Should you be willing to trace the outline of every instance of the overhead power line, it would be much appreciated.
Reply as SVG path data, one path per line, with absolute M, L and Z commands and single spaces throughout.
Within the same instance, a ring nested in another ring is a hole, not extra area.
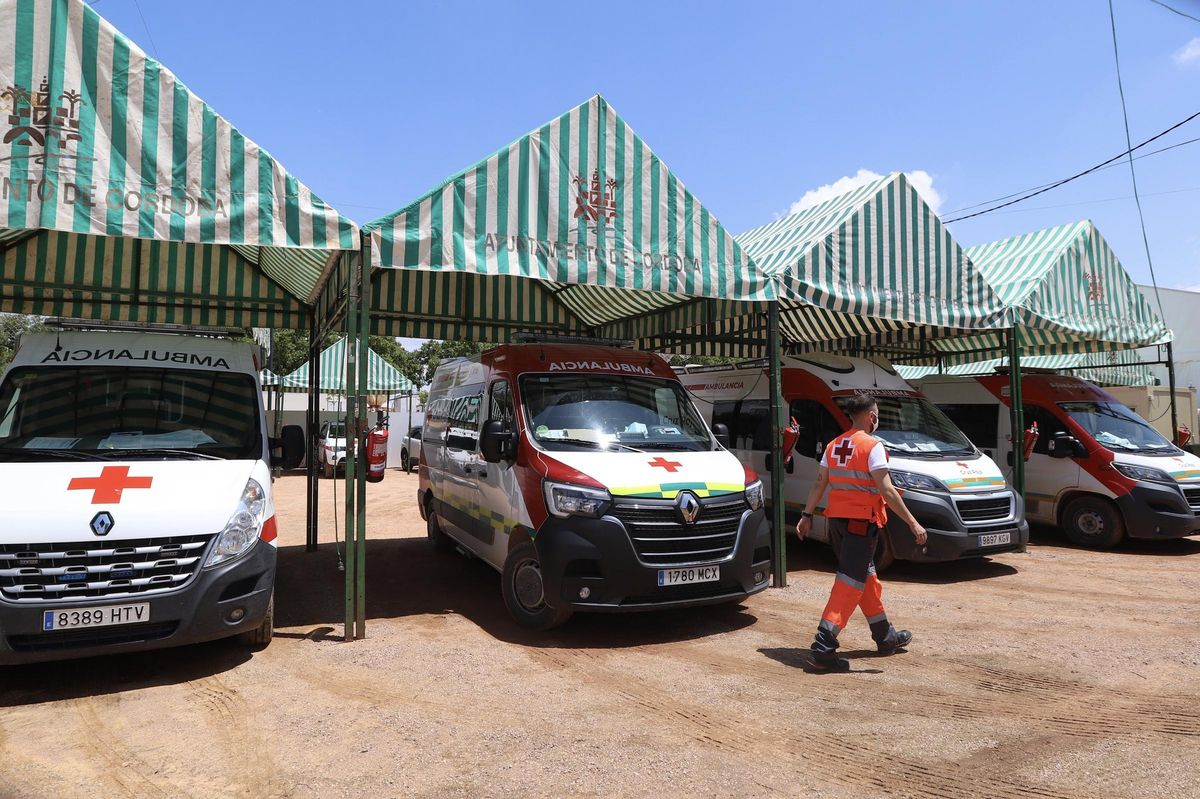
M 1104 168 L 1178 129 L 1184 125 L 1200 117 L 1200 111 L 1198 111 L 1159 133 L 1096 165 L 1063 179 L 1046 184 L 1034 190 L 1022 193 L 1014 198 L 973 213 L 945 220 L 946 224 L 976 217 L 1016 204 L 1049 191 Z
M 1121 75 L 1113 0 L 1109 0 L 1110 22 L 1111 26 L 1114 58 L 1121 106 L 1129 158 L 1129 166 L 1135 202 L 1137 209 L 1146 256 L 1160 317 L 1165 316 L 1158 290 L 1140 196 L 1139 195 L 1135 168 L 1133 163 L 1131 137 L 1127 110 Z
M 1191 15 L 1177 9 L 1160 0 L 1152 0 L 1150 1 L 1182 17 L 1198 22 L 1200 22 L 1200 18 Z

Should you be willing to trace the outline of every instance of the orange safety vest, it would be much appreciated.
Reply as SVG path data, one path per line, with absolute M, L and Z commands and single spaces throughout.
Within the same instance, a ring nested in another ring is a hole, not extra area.
M 877 439 L 864 431 L 853 430 L 834 439 L 826 448 L 826 458 L 830 487 L 829 499 L 826 511 L 826 517 L 866 520 L 873 522 L 881 527 L 887 522 L 886 504 L 868 469 L 870 453 L 875 446 L 883 446 Z

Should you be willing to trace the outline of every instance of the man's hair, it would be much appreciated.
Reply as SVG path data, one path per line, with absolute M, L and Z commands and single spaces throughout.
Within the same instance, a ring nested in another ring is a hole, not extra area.
M 843 404 L 844 411 L 852 418 L 861 413 L 869 410 L 877 405 L 876 399 L 872 395 L 861 392 L 853 395 Z

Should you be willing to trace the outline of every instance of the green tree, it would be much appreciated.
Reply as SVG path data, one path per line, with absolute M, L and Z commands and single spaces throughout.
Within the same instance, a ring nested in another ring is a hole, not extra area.
M 48 329 L 41 317 L 12 314 L 0 315 L 0 370 L 8 365 L 14 356 L 20 337 L 27 333 L 40 332 Z

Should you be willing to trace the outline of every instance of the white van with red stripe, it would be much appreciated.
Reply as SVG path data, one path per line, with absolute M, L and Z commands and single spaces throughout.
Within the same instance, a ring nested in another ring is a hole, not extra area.
M 770 547 L 759 479 L 720 445 L 663 359 L 657 355 L 614 347 L 570 343 L 524 343 L 499 346 L 479 356 L 442 362 L 433 376 L 422 429 L 418 500 L 432 545 L 441 550 L 460 549 L 500 570 L 502 595 L 513 618 L 526 627 L 545 630 L 562 623 L 575 611 L 631 611 L 738 601 L 767 587 L 770 571 Z
M 816 477 L 825 445 L 851 426 L 841 403 L 859 391 L 874 395 L 880 407 L 880 426 L 875 434 L 887 447 L 893 481 L 904 493 L 906 504 L 929 533 L 927 544 L 918 545 L 907 527 L 893 514 L 875 555 L 877 568 L 885 568 L 892 560 L 943 561 L 988 555 L 1023 548 L 1029 540 L 1021 500 L 1011 489 L 993 460 L 978 450 L 950 420 L 892 369 L 886 361 L 817 354 L 784 358 L 781 386 L 789 415 L 799 424 L 801 433 L 785 478 L 785 500 L 789 527 L 797 521 Z M 769 379 L 762 361 L 734 367 L 688 367 L 680 377 L 710 423 L 730 430 L 731 449 L 749 468 L 770 468 Z M 821 505 L 814 510 L 813 539 L 829 540 Z
M 250 644 L 265 645 L 272 635 L 276 539 L 268 441 L 258 377 L 257 347 L 220 338 L 146 333 L 91 331 L 26 335 L 0 382 L 0 487 L 6 519 L 0 538 L 0 663 L 16 663 L 173 646 L 242 634 Z
M 1147 422 L 1099 387 L 1071 375 L 1025 374 L 1021 384 L 1026 429 L 1036 422 L 1039 435 L 1025 468 L 1026 510 L 1030 520 L 1061 526 L 1072 541 L 1089 547 L 1112 547 L 1126 536 L 1138 538 L 1174 538 L 1200 534 L 1200 459 L 1170 443 Z M 993 452 L 1002 463 L 1011 462 L 1011 389 L 1007 375 L 976 377 L 930 376 L 918 382 L 924 392 L 964 429 L 979 447 Z

